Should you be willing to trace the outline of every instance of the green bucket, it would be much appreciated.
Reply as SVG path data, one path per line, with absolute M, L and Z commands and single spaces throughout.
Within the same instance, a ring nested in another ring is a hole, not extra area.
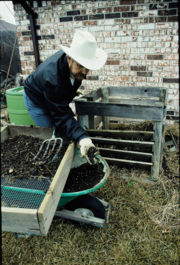
M 104 185 L 107 181 L 110 173 L 110 170 L 108 165 L 106 161 L 99 155 L 95 156 L 100 159 L 99 160 L 103 165 L 103 172 L 105 173 L 103 179 L 97 184 L 93 187 L 89 189 L 77 192 L 63 193 L 62 194 L 59 203 L 57 207 L 59 207 L 63 206 L 67 203 L 71 201 L 77 197 L 83 195 L 90 193 L 98 189 Z
M 24 91 L 24 87 L 22 85 L 21 87 L 13 88 L 7 90 L 6 93 L 7 108 L 8 110 L 10 122 L 11 123 L 19 125 L 36 125 L 26 109 L 24 102 L 23 95 Z

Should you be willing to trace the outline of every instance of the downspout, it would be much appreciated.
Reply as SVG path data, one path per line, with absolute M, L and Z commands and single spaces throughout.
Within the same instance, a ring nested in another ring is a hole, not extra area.
M 28 18 L 30 21 L 30 27 L 32 36 L 34 51 L 35 59 L 36 69 L 39 65 L 40 63 L 39 51 L 38 44 L 37 35 L 36 31 L 35 26 L 36 25 L 35 20 L 37 17 L 37 13 L 36 13 L 31 9 L 26 2 L 27 1 L 14 1 L 12 2 L 20 3 L 28 14 Z

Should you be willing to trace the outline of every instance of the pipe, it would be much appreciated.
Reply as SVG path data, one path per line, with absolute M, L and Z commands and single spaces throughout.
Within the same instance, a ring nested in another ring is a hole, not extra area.
M 38 44 L 37 35 L 36 31 L 35 26 L 36 25 L 35 20 L 37 17 L 37 13 L 36 13 L 31 9 L 26 2 L 27 1 L 13 1 L 13 4 L 17 4 L 20 3 L 28 14 L 28 18 L 30 21 L 30 25 L 32 37 L 34 50 L 35 59 L 36 69 L 40 63 L 39 51 Z
M 13 49 L 10 62 L 7 75 L 6 77 L 6 81 L 4 91 L 5 93 L 6 90 L 8 79 L 9 74 L 11 67 L 13 57 L 16 45 L 17 39 L 17 35 L 15 40 Z

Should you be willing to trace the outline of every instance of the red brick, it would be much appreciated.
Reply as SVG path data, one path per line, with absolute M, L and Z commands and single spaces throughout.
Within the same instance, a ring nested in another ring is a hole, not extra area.
M 145 4 L 150 3 L 153 1 L 151 0 L 146 1 L 148 0 L 138 0 L 138 4 L 140 4 L 147 3 Z
M 31 61 L 30 60 L 29 65 L 35 66 L 35 61 Z
M 129 77 L 115 76 L 114 79 L 114 81 L 129 81 Z
M 97 26 L 97 21 L 83 21 L 83 25 L 86 26 Z
M 171 62 L 168 60 L 164 61 L 164 60 L 159 61 L 161 60 L 155 60 L 154 62 L 154 66 L 170 66 Z
M 175 54 L 171 55 L 166 55 L 165 58 L 167 60 L 178 60 L 179 59 L 179 55 L 178 54 Z
M 163 55 L 147 55 L 147 59 L 152 60 L 163 60 Z
M 121 12 L 126 11 L 130 11 L 130 7 L 128 6 L 123 6 L 119 7 L 114 7 L 114 12 Z
M 127 5 L 136 4 L 136 0 L 121 0 L 120 3 L 120 5 Z
M 112 8 L 110 7 L 108 8 L 99 8 L 97 9 L 97 13 L 107 13 L 112 12 Z
M 34 71 L 31 70 L 27 70 L 27 74 L 30 74 Z
M 72 5 L 72 9 L 79 9 L 79 5 Z
M 168 22 L 174 22 L 178 21 L 178 16 L 172 16 L 168 17 Z
M 177 78 L 163 78 L 163 83 L 179 83 L 179 79 Z
M 81 13 L 84 15 L 89 14 L 89 9 L 85 10 L 87 9 L 83 10 L 81 10 Z M 90 14 L 94 13 L 92 14 L 96 14 L 96 9 L 92 9 L 92 13 Z
M 21 66 L 24 67 L 25 66 L 25 62 L 23 61 L 21 61 Z
M 120 24 L 118 23 L 126 24 L 130 24 L 131 20 L 130 22 L 130 19 L 114 19 L 115 24 Z
M 23 37 L 24 42 L 25 41 L 29 41 L 29 37 Z
M 17 32 L 17 36 L 21 36 L 21 32 Z
M 162 22 L 166 22 L 166 17 L 149 17 L 149 23 L 153 23 Z
M 106 65 L 119 65 L 119 61 L 106 61 Z

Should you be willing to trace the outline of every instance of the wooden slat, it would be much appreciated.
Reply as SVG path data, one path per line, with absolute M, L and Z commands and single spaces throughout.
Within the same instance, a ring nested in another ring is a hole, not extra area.
M 167 90 L 166 88 L 162 88 L 161 90 L 161 94 L 160 101 L 162 101 L 164 104 L 163 114 L 162 129 L 162 135 L 161 144 L 160 159 L 160 165 L 159 172 L 163 171 L 162 170 L 163 155 L 163 151 L 165 140 L 165 126 L 166 122 L 167 108 L 167 99 L 168 95 Z
M 113 122 L 113 120 L 110 120 L 109 127 L 109 128 L 113 130 L 118 129 L 119 130 L 124 129 L 125 131 L 126 127 L 126 124 L 117 122 Z
M 95 120 L 93 115 L 89 115 L 88 117 L 88 121 L 89 127 L 86 127 L 91 129 L 95 128 Z
M 88 128 L 90 129 L 94 129 L 95 127 L 95 116 L 93 115 L 89 115 L 88 117 L 88 121 L 89 125 L 88 123 L 89 127 Z M 87 98 L 87 101 L 93 101 L 93 98 Z
M 21 125 L 9 125 L 9 135 L 12 139 L 13 138 L 17 135 L 24 135 L 37 137 L 42 139 L 43 140 L 51 138 L 53 131 L 53 129 L 51 128 L 41 127 L 35 126 L 33 127 Z
M 97 136 L 112 137 L 129 138 L 146 139 L 151 139 L 154 133 L 153 131 L 138 131 L 120 130 L 97 130 L 89 129 L 91 130 L 86 130 L 89 136 Z
M 159 178 L 160 168 L 161 154 L 162 136 L 162 122 L 154 122 L 154 129 L 155 133 L 153 137 L 154 139 L 153 153 L 152 160 L 153 165 L 151 169 L 151 177 L 157 179 Z
M 87 130 L 85 129 L 89 128 L 89 120 L 87 115 L 78 115 L 78 121 L 80 125 L 81 125 L 84 130 Z
M 109 88 L 108 87 L 104 87 L 102 90 L 102 102 L 107 102 L 105 103 L 109 102 Z M 105 116 L 103 116 L 102 119 L 104 126 L 105 129 L 109 129 L 109 117 Z
M 134 119 L 130 118 L 121 118 L 113 117 L 109 117 L 110 122 L 111 124 L 113 120 L 114 121 L 121 122 L 122 125 L 122 121 L 124 123 L 135 122 L 137 123 L 140 122 L 138 123 L 143 122 L 147 121 L 144 119 L 145 120 L 141 119 L 137 119 L 133 118 Z
M 158 87 L 109 87 L 109 96 L 119 95 L 120 96 L 124 95 L 135 96 L 136 98 L 141 97 L 159 97 L 160 95 L 160 88 Z
M 101 156 L 107 156 L 105 157 L 112 155 L 114 157 L 121 156 L 125 157 L 123 156 L 133 157 L 141 159 L 147 159 L 152 157 L 152 153 L 147 153 L 131 151 L 122 150 L 116 149 L 102 148 L 98 148 L 100 152 Z
M 106 144 L 118 146 L 127 146 L 144 147 L 152 147 L 154 144 L 154 142 L 135 141 L 127 140 L 118 140 L 120 139 L 113 140 L 115 139 L 100 138 L 90 137 L 90 140 L 91 138 L 93 143 Z
M 94 128 L 92 129 L 99 127 L 100 123 L 102 123 L 102 117 L 100 116 L 94 116 Z
M 149 105 L 154 106 L 157 101 L 158 100 L 144 100 L 138 99 L 140 100 L 136 99 L 138 100 L 130 99 L 126 99 L 115 97 L 113 98 L 109 98 L 109 102 L 112 103 L 126 104 L 137 105 Z
M 154 121 L 161 121 L 163 117 L 163 107 L 161 106 L 140 106 L 136 105 L 120 104 L 105 103 L 93 102 L 84 102 L 78 101 L 80 102 L 76 102 L 76 111 L 78 115 L 94 115 L 99 116 L 116 117 L 127 118 L 136 119 L 140 119 Z
M 107 157 L 103 157 L 106 161 L 106 162 L 110 164 L 114 164 L 128 166 L 142 167 L 149 168 L 152 166 L 152 163 L 142 162 L 130 160 L 120 159 L 111 158 Z
M 74 158 L 76 147 L 74 142 L 70 144 L 65 154 L 57 171 L 42 203 L 38 211 L 38 217 L 40 224 L 41 233 L 44 235 L 47 235 L 50 226 L 56 210 L 58 204 L 62 193 L 69 174 L 69 173 L 71 169 L 72 162 Z
M 39 224 L 37 216 L 37 210 L 35 209 L 29 209 L 15 208 L 1 207 L 2 225 L 2 231 L 14 232 L 19 233 L 29 233 L 37 235 L 39 235 L 41 234 L 39 226 Z
M 167 94 L 167 88 L 160 88 L 160 96 L 159 101 L 164 103 L 166 107 L 167 100 L 167 96 L 168 92 Z
M 102 98 L 102 92 L 101 88 L 99 88 L 83 96 L 82 98 L 89 98 L 91 100 L 95 101 L 99 99 L 101 96 Z M 75 101 L 75 102 L 79 100 L 79 99 L 73 101 Z
M 81 114 L 83 115 L 78 115 L 77 119 L 78 119 L 79 124 L 81 125 L 83 129 L 85 129 L 89 128 L 89 119 L 90 115 L 88 118 L 88 115 L 87 115 Z M 78 99 L 83 102 L 87 102 L 87 99 L 85 98 L 80 98 L 82 99 Z
M 128 121 L 124 121 L 124 123 L 114 122 L 114 120 L 110 120 L 110 121 L 109 125 L 110 129 L 114 130 L 117 129 L 119 130 L 124 129 L 124 131 L 127 127 L 127 125 Z M 138 123 L 143 121 L 141 120 L 142 121 L 137 120 L 130 120 L 134 122 L 135 121 Z
M 1 128 L 1 143 L 2 143 L 9 138 L 8 131 L 8 126 L 4 126 L 6 127 Z
M 9 132 L 9 136 L 13 138 L 14 136 L 19 135 L 25 135 L 30 136 L 37 137 L 43 140 L 50 139 L 52 136 L 53 132 L 53 128 L 45 127 L 36 126 L 30 127 L 32 126 L 18 125 L 10 125 L 12 124 L 8 125 Z M 67 136 L 63 134 L 59 133 L 55 136 L 63 138 L 63 143 L 69 143 L 69 140 Z

